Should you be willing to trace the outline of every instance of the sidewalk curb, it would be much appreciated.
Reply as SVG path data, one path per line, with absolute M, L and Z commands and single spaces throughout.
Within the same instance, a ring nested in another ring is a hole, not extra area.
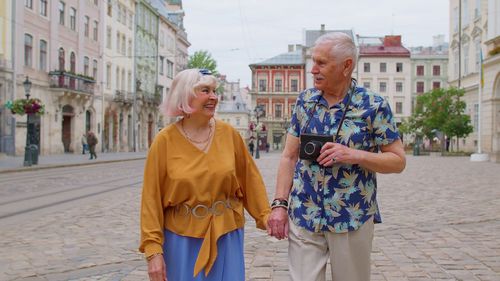
M 15 168 L 0 170 L 0 174 L 8 173 L 12 173 L 32 171 L 48 169 L 57 168 L 69 167 L 80 166 L 93 165 L 100 164 L 104 164 L 116 162 L 123 162 L 128 161 L 141 160 L 146 159 L 145 155 L 144 157 L 130 158 L 121 159 L 107 160 L 102 160 L 90 162 L 71 163 L 65 164 L 48 164 L 36 165 L 28 167 L 23 167 Z

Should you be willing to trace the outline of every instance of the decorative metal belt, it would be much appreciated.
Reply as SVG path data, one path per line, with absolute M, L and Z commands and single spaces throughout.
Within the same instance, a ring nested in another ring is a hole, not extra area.
M 203 204 L 199 204 L 192 207 L 186 204 L 179 205 L 175 207 L 175 211 L 179 213 L 182 216 L 186 216 L 190 214 L 196 218 L 201 219 L 206 217 L 212 215 L 218 216 L 223 214 L 226 209 L 233 209 L 233 205 L 232 205 L 231 201 L 237 201 L 237 199 L 228 199 L 224 200 L 215 201 L 211 206 L 209 206 Z

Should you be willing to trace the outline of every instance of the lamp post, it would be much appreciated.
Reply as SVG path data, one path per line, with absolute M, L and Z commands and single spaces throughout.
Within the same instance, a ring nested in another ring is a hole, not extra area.
M 32 113 L 27 113 L 26 140 L 25 152 L 24 159 L 24 166 L 31 166 L 33 163 L 33 153 L 36 151 L 33 151 L 31 143 L 32 136 L 34 127 L 33 123 L 31 119 Z M 26 78 L 23 84 L 25 92 L 26 100 L 30 100 L 30 92 L 32 84 L 27 75 Z
M 260 151 L 259 153 L 260 147 L 259 149 L 260 144 L 259 133 L 261 129 L 260 123 L 259 122 L 259 118 L 263 112 L 262 107 L 258 105 L 257 105 L 254 110 L 256 118 L 256 122 L 257 122 L 255 127 L 256 131 L 256 149 L 255 158 L 258 159 L 260 158 Z

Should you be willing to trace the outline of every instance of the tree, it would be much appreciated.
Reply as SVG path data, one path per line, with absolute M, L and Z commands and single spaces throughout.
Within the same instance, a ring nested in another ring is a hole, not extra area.
M 422 95 L 417 98 L 417 104 L 414 112 L 405 126 L 414 132 L 420 132 L 428 138 L 432 140 L 438 130 L 448 137 L 453 137 L 462 138 L 468 136 L 472 131 L 472 127 L 470 124 L 470 117 L 464 114 L 466 103 L 459 98 L 464 95 L 464 91 L 456 88 L 450 88 L 448 89 L 435 89 Z M 444 144 L 444 138 L 441 143 Z
M 211 71 L 214 75 L 218 75 L 217 66 L 217 62 L 214 60 L 209 52 L 205 50 L 199 50 L 201 51 L 196 51 L 194 54 L 189 57 L 188 64 L 188 68 L 203 68 Z

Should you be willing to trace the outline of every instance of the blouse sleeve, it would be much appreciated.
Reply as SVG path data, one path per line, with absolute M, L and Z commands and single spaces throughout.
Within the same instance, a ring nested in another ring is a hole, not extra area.
M 166 141 L 163 135 L 159 134 L 155 139 L 150 148 L 145 165 L 144 174 L 142 195 L 140 216 L 141 232 L 141 241 L 139 251 L 144 253 L 146 257 L 156 253 L 163 253 L 162 247 L 164 238 L 163 229 L 164 231 L 164 217 L 162 200 L 165 187 L 163 185 L 166 174 L 166 166 L 165 162 L 166 148 Z
M 234 130 L 233 134 L 235 141 L 235 151 L 236 171 L 238 180 L 243 192 L 243 203 L 245 208 L 256 221 L 257 227 L 265 230 L 270 212 L 271 212 L 265 186 L 261 175 L 252 157 L 248 152 L 244 143 L 239 133 Z

